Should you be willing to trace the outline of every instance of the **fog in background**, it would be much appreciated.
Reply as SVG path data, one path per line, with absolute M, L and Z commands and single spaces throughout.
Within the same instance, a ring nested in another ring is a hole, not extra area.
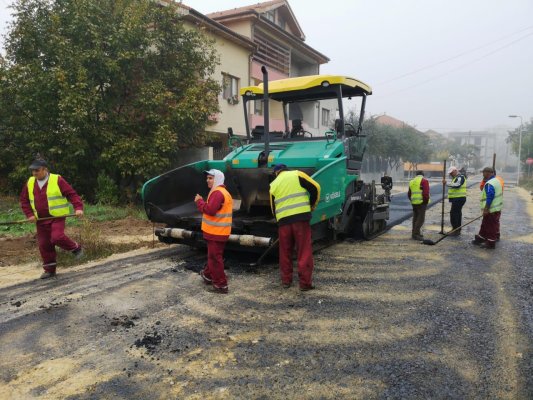
M 453 131 L 477 131 L 486 130 L 503 133 L 518 126 L 521 120 L 508 118 L 509 114 L 521 115 L 526 123 L 533 115 L 533 0 L 330 0 L 318 3 L 307 0 L 290 0 L 289 3 L 305 35 L 307 44 L 329 57 L 331 61 L 321 67 L 321 73 L 353 76 L 371 85 L 374 94 L 367 100 L 367 115 L 379 115 L 384 113 L 407 123 L 422 131 L 432 129 L 442 133 Z M 257 3 L 252 0 L 190 0 L 182 2 L 204 14 Z M 0 0 L 0 32 L 5 33 L 10 11 L 7 7 L 12 1 Z

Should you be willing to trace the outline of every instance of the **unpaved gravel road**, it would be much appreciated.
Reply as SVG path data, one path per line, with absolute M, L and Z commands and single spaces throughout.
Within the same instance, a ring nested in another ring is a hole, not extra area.
M 533 398 L 533 206 L 529 195 L 520 190 L 506 187 L 501 240 L 496 251 L 483 250 L 468 244 L 480 223 L 469 225 L 460 238 L 448 238 L 431 247 L 410 240 L 409 219 L 371 242 L 337 244 L 316 254 L 315 291 L 300 293 L 296 288 L 280 289 L 276 264 L 268 265 L 257 271 L 246 270 L 237 258 L 229 259 L 230 295 L 208 294 L 197 275 L 186 268 L 201 265 L 202 254 L 180 246 L 138 251 L 62 271 L 57 279 L 42 282 L 25 272 L 0 281 L 0 399 L 10 399 L 364 399 L 529 399 Z M 424 234 L 435 240 L 440 229 L 440 206 L 429 211 Z M 479 191 L 473 187 L 464 214 L 465 221 L 477 216 Z

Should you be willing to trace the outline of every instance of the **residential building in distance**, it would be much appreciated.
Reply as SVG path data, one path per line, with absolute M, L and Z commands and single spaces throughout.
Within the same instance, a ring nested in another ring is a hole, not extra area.
M 496 156 L 496 169 L 503 171 L 512 171 L 516 170 L 517 156 L 511 153 L 511 146 L 506 140 L 507 136 L 504 132 L 500 133 L 484 131 L 470 131 L 466 132 L 449 132 L 448 138 L 461 145 L 473 145 L 477 147 L 477 157 L 479 161 L 478 165 L 468 167 L 475 167 L 478 169 L 488 166 L 492 166 L 494 153 Z

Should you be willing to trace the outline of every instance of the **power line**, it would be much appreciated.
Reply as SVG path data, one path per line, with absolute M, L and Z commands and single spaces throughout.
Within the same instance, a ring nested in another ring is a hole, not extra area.
M 433 77 L 408 87 L 388 94 L 389 95 L 375 96 L 378 97 L 382 97 L 391 96 L 411 89 L 425 84 L 434 80 L 439 79 L 449 74 L 481 60 L 490 56 L 497 52 L 506 48 L 518 42 L 527 38 L 528 37 L 533 35 L 533 32 L 530 33 L 504 45 L 490 52 L 485 54 L 482 56 L 463 64 L 444 73 Z
M 406 73 L 390 79 L 386 81 L 382 82 L 376 84 L 376 86 L 383 85 L 394 81 L 417 73 L 434 67 L 439 65 L 450 61 L 492 45 L 503 40 L 507 39 L 507 38 L 531 29 L 533 28 L 533 26 L 529 26 L 513 33 L 502 37 L 496 40 L 491 42 L 472 49 L 468 50 L 446 59 L 420 68 L 411 72 Z

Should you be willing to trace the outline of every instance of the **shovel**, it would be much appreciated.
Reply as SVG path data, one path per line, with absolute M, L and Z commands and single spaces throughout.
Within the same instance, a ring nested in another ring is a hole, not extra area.
M 0 225 L 14 225 L 28 223 L 34 223 L 39 221 L 55 219 L 63 218 L 68 217 L 73 217 L 77 215 L 75 214 L 69 214 L 64 216 L 58 217 L 49 217 L 41 218 L 31 221 L 27 219 L 15 221 L 12 221 L 0 222 Z
M 425 239 L 421 242 L 426 245 L 434 245 L 438 243 L 447 237 L 451 234 L 465 226 L 483 217 L 483 215 L 480 215 L 474 219 L 456 228 L 445 234 L 439 239 L 435 241 L 429 239 Z

